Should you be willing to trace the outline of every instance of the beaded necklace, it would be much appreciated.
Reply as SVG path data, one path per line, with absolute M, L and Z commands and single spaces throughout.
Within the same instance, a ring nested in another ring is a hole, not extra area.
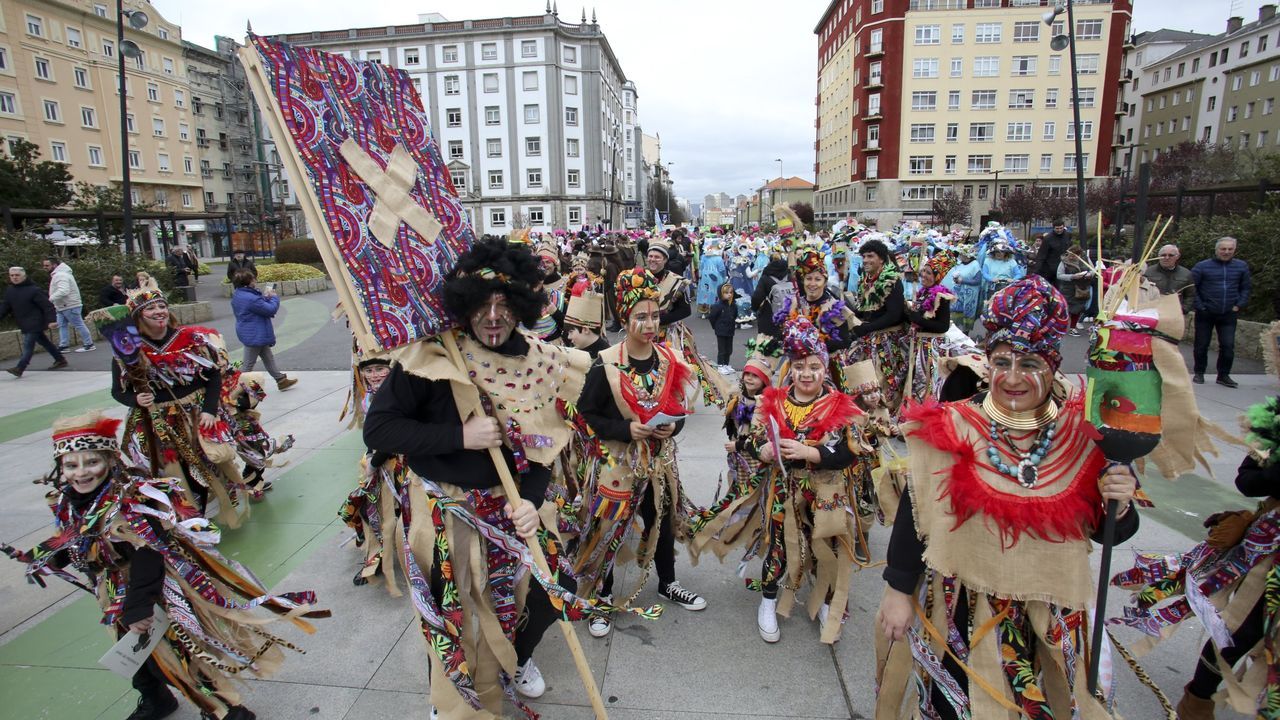
M 999 472 L 1014 479 L 1025 488 L 1033 488 L 1038 480 L 1038 468 L 1047 455 L 1056 431 L 1056 420 L 1052 420 L 1040 430 L 1034 443 L 1027 451 L 1020 451 L 1009 435 L 1009 430 L 992 419 L 989 425 L 987 456 L 992 466 Z M 1020 459 L 1015 469 L 1001 460 L 997 445 L 1000 440 L 1004 441 Z
M 655 361 L 647 372 L 640 372 L 633 363 L 619 367 L 635 390 L 637 402 L 645 411 L 652 411 L 658 404 L 658 382 L 663 364 L 661 354 L 655 347 L 654 352 Z

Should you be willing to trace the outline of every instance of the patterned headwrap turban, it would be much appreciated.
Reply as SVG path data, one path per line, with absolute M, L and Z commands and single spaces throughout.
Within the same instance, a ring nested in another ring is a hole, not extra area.
M 632 308 L 639 302 L 645 300 L 657 301 L 660 296 L 659 287 L 653 275 L 643 268 L 630 268 L 619 273 L 616 283 L 616 297 L 618 310 L 622 315 L 624 319 L 629 318 Z
M 787 357 L 794 361 L 817 354 L 825 365 L 829 359 L 829 352 L 818 330 L 807 317 L 800 316 L 786 323 L 783 336 L 783 350 Z
M 160 290 L 156 289 L 144 288 L 130 291 L 129 290 L 126 301 L 126 306 L 130 315 L 132 316 L 138 313 L 144 308 L 157 302 L 162 302 L 166 301 L 165 295 Z
M 793 270 L 798 281 L 803 279 L 805 275 L 815 272 L 826 273 L 825 257 L 819 249 L 810 247 L 802 250 L 798 251 L 795 257 Z
M 53 424 L 54 457 L 60 457 L 68 453 L 80 451 L 103 451 L 111 453 L 119 453 L 118 432 L 123 421 L 104 416 L 100 411 L 92 411 L 86 414 L 71 418 L 60 419 Z
M 1066 300 L 1059 291 L 1038 275 L 1032 275 L 1005 287 L 994 295 L 982 316 L 982 322 L 988 333 L 985 344 L 988 353 L 999 344 L 1008 343 L 1015 352 L 1041 355 L 1055 371 L 1061 364 L 1060 343 L 1069 326 Z
M 934 273 L 935 281 L 940 283 L 947 274 L 956 265 L 956 257 L 951 252 L 940 250 L 931 257 L 925 265 L 928 268 Z

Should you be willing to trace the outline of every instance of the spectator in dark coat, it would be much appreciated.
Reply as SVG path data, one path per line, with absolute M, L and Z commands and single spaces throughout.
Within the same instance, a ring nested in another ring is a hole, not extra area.
M 1144 272 L 1144 277 L 1156 285 L 1162 295 L 1178 294 L 1184 315 L 1194 309 L 1195 297 L 1195 287 L 1191 271 L 1180 264 L 1180 249 L 1175 245 L 1170 244 L 1159 248 L 1157 262 L 1148 266 Z
M 1229 375 L 1233 364 L 1235 337 L 1239 310 L 1247 304 L 1251 291 L 1251 275 L 1247 262 L 1236 258 L 1237 240 L 1231 237 L 1220 237 L 1215 244 L 1215 257 L 1198 262 L 1191 270 L 1192 279 L 1195 286 L 1195 331 L 1193 351 L 1193 383 L 1202 384 L 1207 364 L 1207 356 L 1211 333 L 1216 331 L 1219 345 L 1216 383 L 1231 388 L 1239 386 Z
M 272 320 L 279 310 L 280 302 L 272 286 L 268 286 L 265 291 L 258 291 L 256 277 L 247 270 L 241 270 L 233 279 L 234 290 L 231 303 L 236 322 L 236 334 L 244 349 L 241 371 L 246 373 L 252 371 L 260 356 L 266 369 L 282 391 L 294 385 L 297 381 L 288 377 L 277 368 L 272 349 L 276 342 Z
M 752 294 L 751 307 L 757 318 L 757 328 L 759 333 L 772 336 L 777 334 L 772 318 L 773 310 L 769 300 L 774 286 L 781 281 L 787 281 L 788 273 L 787 260 L 783 257 L 772 258 L 765 268 Z
M 239 270 L 246 269 L 250 271 L 256 279 L 258 273 L 254 260 L 246 255 L 245 250 L 233 250 L 231 259 L 228 264 L 226 274 L 228 282 L 233 282 L 234 277 Z
M 175 246 L 166 260 L 167 265 L 173 272 L 175 287 L 188 287 L 191 283 L 192 268 L 186 254 L 181 247 Z
M 724 283 L 718 290 L 717 302 L 711 306 L 708 316 L 711 325 L 716 336 L 718 345 L 717 362 L 718 368 L 721 374 L 730 374 L 734 371 L 730 363 L 732 352 L 733 337 L 736 330 L 737 312 L 734 289 L 730 283 Z
M 0 318 L 10 315 L 14 317 L 22 336 L 22 353 L 16 366 L 6 369 L 12 376 L 21 377 L 31 360 L 37 343 L 46 350 L 55 361 L 49 369 L 65 368 L 68 363 L 55 344 L 45 334 L 46 328 L 57 327 L 56 312 L 45 291 L 31 281 L 23 267 L 11 267 L 8 272 L 10 283 L 0 303 Z
M 1057 286 L 1057 269 L 1066 251 L 1072 244 L 1072 235 L 1066 229 L 1064 221 L 1054 219 L 1052 232 L 1044 235 L 1034 259 L 1027 271 L 1039 275 L 1052 285 Z
M 118 275 L 113 275 L 109 284 L 103 287 L 100 293 L 100 305 L 103 307 L 109 307 L 115 305 L 122 305 L 126 303 L 127 297 L 124 291 L 124 282 L 122 276 Z

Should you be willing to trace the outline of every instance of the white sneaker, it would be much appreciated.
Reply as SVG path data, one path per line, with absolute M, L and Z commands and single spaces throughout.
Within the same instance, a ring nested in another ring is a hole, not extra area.
M 776 611 L 778 599 L 762 598 L 757 615 L 758 630 L 763 640 L 768 643 L 777 643 L 780 639 L 780 630 L 778 625 Z
M 612 624 L 612 618 L 608 615 L 596 615 L 591 618 L 588 628 L 591 637 L 600 638 L 606 637 L 611 632 Z M 606 604 L 612 604 L 612 596 L 601 596 L 597 599 Z
M 718 369 L 722 375 L 733 375 L 736 371 L 732 366 L 728 365 L 721 365 Z
M 430 708 L 430 720 L 439 720 L 439 713 L 436 707 L 433 704 Z
M 91 352 L 96 350 L 96 345 L 91 345 L 87 346 L 83 346 L 75 350 L 76 353 L 80 353 Z
M 546 689 L 546 684 L 541 673 L 530 657 L 526 663 L 518 668 L 515 679 L 516 691 L 525 697 L 535 699 L 542 696 Z

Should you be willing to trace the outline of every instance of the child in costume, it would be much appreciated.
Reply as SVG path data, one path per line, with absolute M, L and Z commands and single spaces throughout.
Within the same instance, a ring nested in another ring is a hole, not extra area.
M 230 410 L 234 423 L 232 430 L 237 452 L 244 464 L 243 477 L 251 499 L 258 502 L 264 499 L 266 491 L 273 489 L 273 484 L 265 479 L 264 472 L 275 456 L 290 449 L 294 443 L 293 435 L 288 435 L 281 441 L 272 438 L 266 431 L 261 422 L 261 413 L 255 408 L 267 396 L 259 374 L 229 370 L 224 379 L 224 404 Z
M 939 251 L 925 262 L 919 271 L 920 285 L 908 309 L 910 324 L 910 348 L 907 390 L 913 402 L 922 402 L 929 398 L 936 398 L 941 381 L 938 372 L 938 361 L 947 353 L 944 335 L 951 326 L 951 304 L 956 297 L 941 283 L 955 264 L 955 257 L 946 251 Z
M 0 545 L 4 553 L 27 565 L 26 577 L 43 586 L 46 577 L 58 577 L 95 595 L 114 640 L 129 631 L 140 633 L 163 632 L 163 638 L 131 680 L 141 696 L 129 720 L 157 720 L 174 712 L 179 704 L 168 686 L 176 687 L 208 719 L 253 720 L 255 714 L 241 705 L 241 698 L 231 681 L 242 673 L 268 678 L 284 660 L 282 649 L 298 650 L 291 643 L 262 629 L 265 618 L 257 607 L 285 617 L 308 633 L 313 631 L 302 617 L 324 617 L 328 612 L 309 610 L 315 601 L 313 592 L 271 594 L 248 570 L 215 551 L 220 532 L 201 517 L 176 478 L 154 478 L 123 463 L 117 438 L 121 422 L 95 412 L 56 422 L 53 429 L 55 468 L 49 479 L 56 487 L 48 495 L 57 533 L 28 552 Z M 170 623 L 163 628 L 154 625 L 154 607 L 159 605 Z

